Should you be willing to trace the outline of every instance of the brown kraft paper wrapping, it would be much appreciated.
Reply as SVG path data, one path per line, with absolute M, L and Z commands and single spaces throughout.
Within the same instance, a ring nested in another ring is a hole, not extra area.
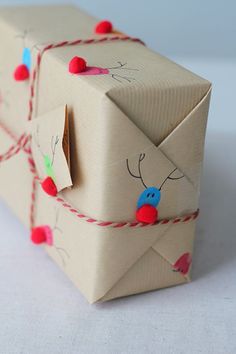
M 33 109 L 33 122 L 27 123 L 29 99 L 30 80 L 18 83 L 13 80 L 14 69 L 20 64 L 24 45 L 31 50 L 33 71 L 39 51 L 48 44 L 79 39 L 102 38 L 93 32 L 97 20 L 73 7 L 66 6 L 44 7 L 2 8 L 0 12 L 0 37 L 2 48 L 0 59 L 1 91 L 0 122 L 7 126 L 17 137 L 27 130 L 32 134 L 32 151 L 39 178 L 45 177 L 40 159 L 49 152 L 54 138 L 58 136 L 58 146 L 55 155 L 55 177 L 60 185 L 58 196 L 78 211 L 92 219 L 121 223 L 135 221 L 137 200 L 145 188 L 140 179 L 132 177 L 127 168 L 127 159 L 132 174 L 137 175 L 140 156 L 145 156 L 141 163 L 142 178 L 146 186 L 158 188 L 171 172 L 184 178 L 166 180 L 161 190 L 161 200 L 158 206 L 159 219 L 176 218 L 194 213 L 198 209 L 199 185 L 203 156 L 205 133 L 211 89 L 210 83 L 149 49 L 137 42 L 117 40 L 110 42 L 64 46 L 46 51 L 43 55 L 37 80 Z M 35 225 L 49 225 L 53 231 L 54 244 L 45 246 L 47 252 L 70 278 L 91 303 L 179 284 L 189 281 L 194 238 L 195 220 L 138 227 L 101 227 L 80 218 L 44 192 L 38 182 L 35 199 Z M 0 162 L 0 195 L 25 225 L 29 227 L 29 210 L 31 202 L 32 177 L 25 152 L 21 151 L 10 159 Z M 95 68 L 91 75 L 71 75 L 68 70 L 68 64 L 74 56 L 84 57 L 90 67 Z M 13 140 L 0 128 L 0 154 L 7 150 Z M 33 140 L 38 130 L 43 132 L 39 144 Z M 20 36 L 25 33 L 24 44 Z M 36 150 L 39 145 L 43 153 Z

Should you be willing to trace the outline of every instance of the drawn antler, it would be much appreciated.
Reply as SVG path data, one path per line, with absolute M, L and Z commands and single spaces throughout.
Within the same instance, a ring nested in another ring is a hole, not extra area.
M 41 147 L 39 140 L 39 125 L 37 125 L 36 132 L 36 134 L 34 134 L 34 140 L 37 147 L 43 158 L 44 158 L 45 155 L 42 150 Z
M 138 168 L 139 175 L 134 175 L 131 171 L 129 167 L 129 163 L 128 159 L 126 159 L 127 169 L 130 175 L 135 178 L 140 179 L 144 187 L 147 188 L 147 186 L 144 181 L 142 176 L 141 167 L 141 162 L 143 161 L 145 157 L 145 153 L 142 153 L 139 155 Z
M 56 151 L 56 148 L 60 140 L 58 135 L 54 136 L 54 134 L 51 138 L 51 152 L 52 154 L 51 159 L 49 156 L 50 166 L 52 167 L 54 163 Z M 34 134 L 34 140 L 37 147 L 41 154 L 44 159 L 48 156 L 45 154 L 44 153 L 41 148 L 39 136 L 39 126 L 37 126 L 36 130 L 36 134 Z
M 178 177 L 171 177 L 173 173 L 177 170 L 179 169 L 175 168 L 165 179 L 162 183 L 159 189 L 160 191 L 161 189 L 165 183 L 168 179 L 171 180 L 178 180 L 184 177 L 184 175 L 182 175 Z
M 120 70 L 135 71 L 139 71 L 138 69 L 127 67 L 127 63 L 123 63 L 120 61 L 118 61 L 118 66 L 110 67 L 106 68 L 109 70 Z M 133 79 L 135 82 L 135 78 L 129 77 L 130 76 L 125 76 L 121 75 L 116 72 L 114 73 L 110 73 L 111 77 L 117 81 L 120 82 L 124 81 L 124 80 L 130 83 Z
M 124 80 L 130 83 L 133 79 L 135 82 L 135 78 L 124 76 L 116 74 L 112 74 L 111 77 L 117 81 L 121 83 L 122 83 L 122 80 Z
M 143 179 L 142 174 L 141 167 L 141 163 L 144 159 L 145 157 L 145 153 L 141 153 L 139 156 L 138 166 L 138 170 L 139 174 L 137 175 L 133 174 L 130 169 L 129 164 L 128 158 L 127 160 L 126 158 L 127 169 L 130 175 L 135 178 L 140 179 L 142 183 L 146 190 L 148 188 Z M 181 176 L 176 177 L 172 177 L 173 173 L 179 169 L 175 168 L 174 170 L 170 172 L 170 173 L 164 180 L 159 188 L 160 192 L 167 180 L 178 180 L 184 177 L 183 173 Z
M 54 243 L 54 245 L 53 245 L 58 255 L 59 256 L 64 267 L 66 266 L 66 262 L 65 257 L 65 255 L 67 259 L 70 259 L 70 255 L 69 254 L 64 248 L 59 246 Z M 63 234 L 63 231 L 58 227 L 59 215 L 59 209 L 56 209 L 56 215 L 54 227 L 53 227 L 52 231 L 57 231 L 61 234 Z
M 54 162 L 55 154 L 57 145 L 59 141 L 59 138 L 57 134 L 56 137 L 52 136 L 51 141 L 51 149 L 52 153 L 51 166 L 53 166 Z M 55 142 L 54 140 L 55 138 Z
M 112 69 L 114 70 L 119 69 L 130 70 L 135 71 L 139 71 L 138 69 L 134 68 L 132 68 L 126 67 L 127 63 L 123 63 L 120 61 L 116 62 L 120 65 L 112 67 L 106 68 L 112 70 Z

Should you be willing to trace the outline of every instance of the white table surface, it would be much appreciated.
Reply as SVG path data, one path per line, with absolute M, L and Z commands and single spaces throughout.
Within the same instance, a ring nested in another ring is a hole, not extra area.
M 178 62 L 213 81 L 214 87 L 206 144 L 205 166 L 202 181 L 201 204 L 201 213 L 198 223 L 193 271 L 193 282 L 187 285 L 153 292 L 121 299 L 98 305 L 89 305 L 75 287 L 48 257 L 40 247 L 35 247 L 28 241 L 28 233 L 1 201 L 0 204 L 0 354 L 7 354 L 58 354 L 105 354 L 180 353 L 193 353 L 236 354 L 236 233 L 235 229 L 236 209 L 236 161 L 235 157 L 236 147 L 235 85 L 236 73 L 236 64 L 229 61 L 186 60 L 179 58 Z

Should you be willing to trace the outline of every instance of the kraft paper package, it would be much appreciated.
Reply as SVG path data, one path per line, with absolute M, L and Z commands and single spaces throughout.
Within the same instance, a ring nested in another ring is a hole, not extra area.
M 31 229 L 31 237 L 34 242 L 42 244 L 50 256 L 77 286 L 90 303 L 98 302 L 188 282 L 190 278 L 195 227 L 198 212 L 199 182 L 203 158 L 204 142 L 211 88 L 210 83 L 149 49 L 140 41 L 113 30 L 109 33 L 94 33 L 98 20 L 70 6 L 45 7 L 4 8 L 0 9 L 0 39 L 1 43 L 0 72 L 0 195 L 23 223 Z M 71 73 L 70 64 L 75 56 L 86 60 L 86 67 L 81 72 Z

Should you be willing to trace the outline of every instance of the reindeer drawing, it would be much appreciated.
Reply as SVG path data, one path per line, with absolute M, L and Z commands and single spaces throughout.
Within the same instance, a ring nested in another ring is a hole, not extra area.
M 51 156 L 48 155 L 43 152 L 40 144 L 39 133 L 39 126 L 37 126 L 36 133 L 34 136 L 34 140 L 37 147 L 39 151 L 42 156 L 44 162 L 44 166 L 46 175 L 46 178 L 41 182 L 42 187 L 46 193 L 52 196 L 56 196 L 58 191 L 55 182 L 55 176 L 53 168 L 54 160 L 55 162 L 56 148 L 60 140 L 58 135 L 54 136 L 51 137 Z
M 24 30 L 22 34 L 19 34 L 15 37 L 21 39 L 23 43 L 23 48 L 22 55 L 21 64 L 17 66 L 14 72 L 14 77 L 16 81 L 24 81 L 28 79 L 29 79 L 30 75 L 31 66 L 32 62 L 32 51 L 34 47 L 34 45 L 31 49 L 26 46 L 26 39 L 28 35 L 28 33 L 32 30 L 27 29 L 25 30 Z
M 156 222 L 158 218 L 158 213 L 157 206 L 159 205 L 161 198 L 161 192 L 162 188 L 167 181 L 170 180 L 175 181 L 173 180 L 178 180 L 184 177 L 184 175 L 179 176 L 175 177 L 173 176 L 177 169 L 177 168 L 173 169 L 161 184 L 159 188 L 155 186 L 148 187 L 144 181 L 142 174 L 141 168 L 141 164 L 145 157 L 145 153 L 141 153 L 139 156 L 138 165 L 138 173 L 136 174 L 132 173 L 130 169 L 128 159 L 126 159 L 127 170 L 132 177 L 140 180 L 145 189 L 138 198 L 137 205 L 136 217 L 137 221 L 150 224 Z
M 125 71 L 138 71 L 138 69 L 127 67 L 127 63 L 122 63 L 121 61 L 117 61 L 118 65 L 116 66 L 104 68 L 100 67 L 90 66 L 86 67 L 85 71 L 79 73 L 78 75 L 86 76 L 99 75 L 109 75 L 115 80 L 119 82 L 128 81 L 126 82 L 131 82 L 136 79 L 125 74 Z

